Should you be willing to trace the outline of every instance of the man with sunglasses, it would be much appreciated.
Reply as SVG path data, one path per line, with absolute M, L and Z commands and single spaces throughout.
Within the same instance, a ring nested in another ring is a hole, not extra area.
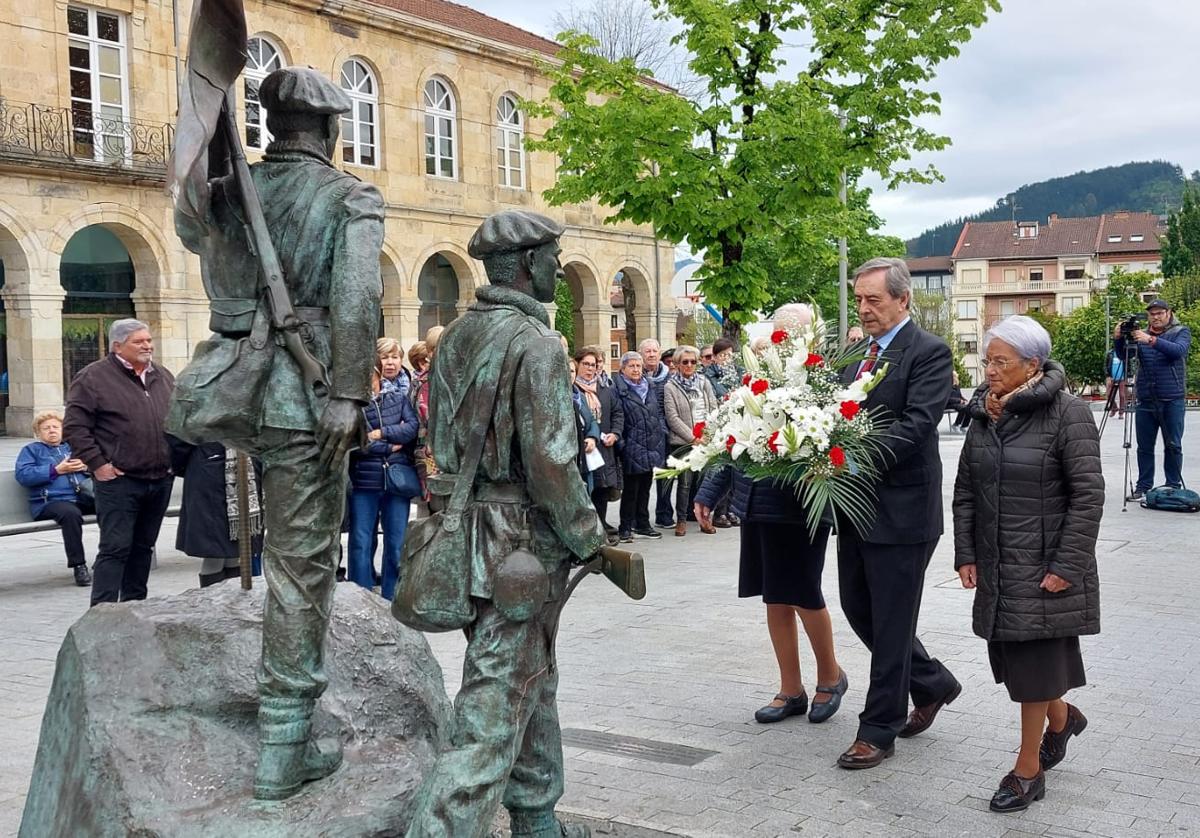
M 714 359 L 713 348 L 711 343 L 700 348 L 699 362 L 702 367 L 707 367 L 711 365 Z

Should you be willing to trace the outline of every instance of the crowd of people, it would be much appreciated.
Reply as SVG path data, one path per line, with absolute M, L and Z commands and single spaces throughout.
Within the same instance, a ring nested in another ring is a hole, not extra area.
M 827 543 L 835 532 L 841 608 L 850 627 L 872 654 L 856 737 L 837 762 L 845 769 L 874 768 L 894 753 L 895 740 L 921 734 L 960 693 L 963 685 L 915 636 L 926 569 L 943 531 L 942 478 L 937 427 L 947 405 L 959 411 L 955 427 L 966 434 L 953 491 L 954 559 L 963 587 L 974 590 L 973 629 L 985 642 L 995 679 L 1019 706 L 1019 753 L 990 803 L 995 812 L 1022 810 L 1045 794 L 1045 772 L 1064 759 L 1070 738 L 1084 732 L 1088 719 L 1064 697 L 1087 681 L 1078 638 L 1099 632 L 1099 586 L 1095 549 L 1104 499 L 1098 432 L 1088 405 L 1068 392 L 1063 367 L 1051 358 L 1050 335 L 1030 317 L 1012 316 L 994 323 L 983 340 L 985 381 L 964 397 L 945 341 L 922 330 L 909 316 L 910 280 L 902 260 L 875 259 L 859 268 L 853 285 L 862 334 L 848 335 L 851 353 L 862 359 L 842 370 L 845 384 L 886 361 L 889 371 L 864 402 L 882 421 L 874 518 L 861 529 L 827 515 L 814 534 L 806 529 L 807 511 L 792 491 L 726 467 L 666 480 L 654 478 L 670 454 L 697 441 L 701 423 L 743 380 L 732 340 L 666 350 L 649 338 L 611 364 L 603 349 L 586 345 L 565 358 L 577 427 L 579 473 L 611 544 L 688 535 L 691 521 L 705 534 L 740 525 L 739 596 L 761 598 L 779 674 L 779 692 L 753 715 L 762 724 L 799 715 L 824 723 L 839 710 L 850 683 L 835 654 L 834 628 L 820 585 Z M 238 537 L 250 531 L 260 551 L 264 498 L 250 467 L 250 527 L 239 520 L 237 453 L 216 445 L 189 446 L 167 437 L 162 427 L 174 379 L 153 361 L 153 340 L 145 323 L 121 319 L 110 329 L 111 354 L 83 370 L 71 385 L 65 416 L 42 412 L 33 424 L 37 439 L 20 451 L 15 476 L 29 491 L 31 516 L 60 524 L 69 565 L 79 586 L 92 585 L 91 604 L 145 598 L 153 550 L 176 474 L 186 481 L 177 546 L 201 559 L 201 586 L 237 575 Z M 362 408 L 363 443 L 349 458 L 347 578 L 390 599 L 402 573 L 402 545 L 411 514 L 424 515 L 428 480 L 438 469 L 428 450 L 430 376 L 441 327 L 405 352 L 394 338 L 379 339 L 372 397 Z M 1155 435 L 1163 433 L 1167 483 L 1181 484 L 1182 366 L 1191 338 L 1163 300 L 1154 300 L 1147 330 L 1116 336 L 1118 357 L 1139 356 L 1142 372 L 1137 379 L 1138 493 L 1153 482 Z M 82 543 L 82 518 L 94 505 L 100 528 L 100 547 L 90 572 Z M 816 663 L 811 702 L 801 674 L 798 629 L 802 627 Z M 813 318 L 808 306 L 790 304 L 776 313 L 776 322 L 801 326 Z M 383 550 L 379 570 L 373 562 L 381 533 Z

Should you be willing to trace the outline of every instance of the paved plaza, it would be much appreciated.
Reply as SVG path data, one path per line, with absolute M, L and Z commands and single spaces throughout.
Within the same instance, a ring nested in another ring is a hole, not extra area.
M 1047 797 L 1024 814 L 1001 816 L 986 811 L 997 782 L 1012 766 L 1018 738 L 1018 709 L 992 679 L 984 644 L 970 630 L 971 593 L 961 589 L 953 569 L 951 538 L 944 537 L 928 573 L 919 631 L 929 650 L 951 668 L 965 689 L 924 736 L 897 742 L 896 755 L 874 771 L 845 772 L 834 761 L 853 739 L 869 661 L 840 612 L 832 543 L 824 579 L 842 663 L 851 681 L 842 712 L 819 727 L 800 718 L 769 726 L 754 724 L 751 714 L 779 689 L 760 602 L 736 599 L 737 529 L 636 544 L 646 557 L 649 595 L 631 603 L 601 577 L 585 581 L 567 610 L 559 640 L 560 698 L 568 778 L 562 809 L 582 816 L 681 836 L 1108 836 L 1112 837 L 1200 835 L 1200 517 L 1121 508 L 1123 457 L 1120 425 L 1112 426 L 1103 442 L 1108 497 L 1098 550 L 1103 602 L 1103 634 L 1082 640 L 1089 685 L 1069 696 L 1091 720 L 1086 733 L 1072 741 L 1067 760 L 1047 775 Z M 63 632 L 87 607 L 88 591 L 72 586 L 57 532 L 3 539 L 0 543 L 0 753 L 0 835 L 15 835 L 29 782 L 43 708 Z M 197 563 L 173 551 L 174 521 L 169 519 L 160 540 L 160 565 L 151 578 L 151 595 L 175 594 L 196 584 Z M 457 684 L 464 641 L 457 634 L 430 637 L 452 694 Z M 1200 414 L 1190 412 L 1185 440 L 1185 474 L 1200 474 Z M 945 435 L 940 444 L 949 498 L 962 437 Z M 9 463 L 19 443 L 13 439 L 0 446 L 0 455 Z M 813 667 L 805 654 L 805 677 L 811 696 Z M 89 552 L 95 552 L 96 530 L 87 530 Z

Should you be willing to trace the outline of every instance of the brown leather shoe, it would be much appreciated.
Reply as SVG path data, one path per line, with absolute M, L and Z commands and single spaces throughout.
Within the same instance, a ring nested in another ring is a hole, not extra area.
M 951 703 L 961 694 L 962 688 L 961 684 L 956 682 L 955 686 L 941 699 L 925 706 L 914 708 L 911 712 L 904 727 L 897 735 L 902 738 L 910 738 L 923 732 L 931 726 L 941 708 Z
M 710 524 L 709 525 L 701 524 L 700 527 L 701 532 L 705 534 L 716 534 L 717 531 L 715 527 Z
M 674 534 L 678 537 L 683 537 L 686 535 L 687 531 L 686 523 L 683 521 L 679 521 L 675 526 Z
M 838 758 L 837 763 L 839 767 L 849 770 L 856 770 L 873 768 L 881 764 L 883 760 L 894 755 L 894 745 L 890 745 L 885 749 L 864 740 L 859 739 L 854 742 L 851 747 Z

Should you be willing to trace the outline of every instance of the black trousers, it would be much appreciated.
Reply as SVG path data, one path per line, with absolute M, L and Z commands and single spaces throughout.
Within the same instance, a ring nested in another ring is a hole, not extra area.
M 649 499 L 653 477 L 653 473 L 633 474 L 626 473 L 624 477 L 624 485 L 620 505 L 620 531 L 647 530 L 651 529 L 649 514 Z
M 926 569 L 937 541 L 908 544 L 879 544 L 863 542 L 850 526 L 838 541 L 839 584 L 842 609 L 853 630 L 871 652 L 870 682 L 856 737 L 882 748 L 889 747 L 906 722 L 910 695 L 914 706 L 923 706 L 941 699 L 954 688 L 958 681 L 937 659 L 932 659 L 915 635 Z
M 40 512 L 35 520 L 54 520 L 59 526 L 62 532 L 68 567 L 73 568 L 87 563 L 82 540 L 82 520 L 85 513 L 76 503 L 69 501 L 55 501 L 46 504 Z
M 91 604 L 145 599 L 153 549 L 170 499 L 173 477 L 156 480 L 147 480 L 124 476 L 108 481 L 93 481 L 100 535 L 99 548 L 93 569 Z

